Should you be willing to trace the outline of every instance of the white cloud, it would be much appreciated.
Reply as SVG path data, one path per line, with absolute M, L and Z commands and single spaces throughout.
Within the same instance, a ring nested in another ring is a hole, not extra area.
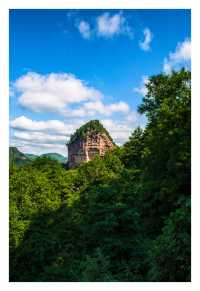
M 60 135 L 53 135 L 42 132 L 32 131 L 33 132 L 21 131 L 18 131 L 14 132 L 13 136 L 18 139 L 25 141 L 28 141 L 36 143 L 62 143 L 62 144 L 66 143 L 67 139 L 66 136 Z
M 19 94 L 19 104 L 24 107 L 36 113 L 45 113 L 52 112 L 69 117 L 82 117 L 93 116 L 96 114 L 108 116 L 117 113 L 126 114 L 131 110 L 126 102 L 120 101 L 116 103 L 105 104 L 100 100 L 104 97 L 102 93 L 94 88 L 87 85 L 82 81 L 69 74 L 57 74 L 41 75 L 34 73 L 28 73 L 20 78 L 14 83 L 14 88 Z M 61 124 L 55 121 L 51 121 L 51 126 L 62 126 Z M 21 117 L 21 122 L 26 123 L 31 121 L 27 121 L 24 117 Z M 43 123 L 36 126 L 42 127 Z M 34 128 L 35 124 L 30 124 Z
M 122 11 L 119 12 L 115 14 L 113 14 L 106 12 L 102 14 L 97 17 L 92 21 L 90 23 L 86 21 L 78 19 L 78 17 L 75 21 L 75 25 L 84 39 L 90 39 L 92 35 L 93 36 L 98 37 L 111 38 L 120 34 L 122 35 L 122 34 L 127 36 L 131 38 L 133 38 L 134 32 L 133 34 L 133 30 L 129 25 L 127 18 L 124 16 Z
M 132 126 L 133 125 L 137 124 L 139 121 L 141 116 L 139 115 L 137 111 L 130 111 L 125 117 L 124 119 L 126 123 Z
M 83 122 L 79 120 L 73 120 L 72 124 L 67 123 L 67 124 L 59 120 L 55 120 L 37 121 L 32 120 L 24 116 L 21 116 L 11 120 L 10 124 L 11 128 L 18 130 L 29 131 L 35 131 L 40 132 L 38 131 L 46 132 L 50 132 L 56 134 L 64 135 L 68 136 L 74 132 L 76 128 L 80 126 Z
M 139 87 L 134 88 L 134 91 L 142 95 L 143 96 L 145 96 L 147 93 L 147 89 L 146 85 L 147 85 L 149 81 L 148 76 L 144 75 L 143 77 L 142 75 L 142 79 L 141 83 Z
M 69 141 L 69 136 L 59 135 L 55 135 L 48 133 L 44 132 L 32 131 L 21 131 L 15 130 L 11 138 L 11 145 L 14 146 L 18 147 L 22 152 L 26 153 L 30 153 L 38 155 L 45 153 L 51 152 L 55 152 L 61 154 L 65 156 L 67 155 L 67 150 L 66 143 L 68 139 Z
M 60 114 L 65 114 L 65 120 L 33 120 L 25 116 L 20 116 L 15 118 L 10 121 L 11 131 L 11 143 L 15 146 L 19 146 L 22 151 L 31 153 L 40 154 L 46 152 L 57 152 L 65 155 L 67 151 L 65 144 L 75 130 L 85 123 L 93 118 L 101 120 L 117 144 L 123 144 L 128 138 L 130 134 L 138 124 L 139 120 L 137 115 L 129 106 L 126 102 L 122 101 L 105 104 L 102 100 L 104 95 L 94 88 L 90 87 L 83 81 L 70 74 L 56 74 L 42 75 L 34 73 L 28 73 L 16 81 L 13 87 L 19 98 L 19 103 L 23 106 L 35 112 L 56 112 Z
M 101 120 L 101 121 L 103 125 L 108 131 L 114 140 L 118 145 L 122 145 L 124 142 L 128 141 L 128 139 L 131 134 L 134 130 L 140 123 L 139 118 L 136 113 L 135 114 L 134 113 L 135 117 L 134 119 L 131 119 L 131 121 L 126 119 L 118 121 L 119 120 L 105 119 Z M 137 120 L 136 117 L 136 115 L 137 116 Z
M 164 60 L 163 69 L 163 70 L 166 74 L 170 74 L 172 70 L 172 65 L 168 60 L 166 57 Z
M 67 114 L 67 106 L 72 103 L 78 103 L 83 101 L 92 100 L 99 100 L 102 96 L 101 92 L 93 88 L 88 86 L 85 82 L 77 78 L 71 74 L 62 73 L 58 74 L 52 73 L 48 75 L 41 75 L 33 72 L 29 72 L 18 79 L 14 84 L 14 89 L 20 94 L 19 99 L 19 104 L 24 107 L 36 112 L 40 113 L 45 112 L 55 112 L 61 114 Z
M 178 44 L 176 49 L 174 53 L 170 53 L 169 55 L 169 59 L 174 62 L 186 61 L 191 59 L 191 42 L 189 40 L 185 40 L 184 42 Z
M 30 153 L 39 154 L 47 152 L 57 152 L 66 155 L 67 151 L 65 143 L 70 139 L 70 135 L 74 133 L 76 129 L 91 119 L 90 117 L 86 119 L 72 119 L 69 121 L 64 122 L 57 120 L 52 120 L 40 121 L 32 120 L 24 116 L 22 116 L 11 120 L 11 145 L 19 147 L 24 152 Z M 115 119 L 99 119 L 105 127 L 118 145 L 120 145 L 127 141 L 134 128 L 141 124 L 139 115 L 135 112 L 129 110 L 126 115 L 122 118 Z M 126 105 L 124 108 L 126 112 Z
M 144 40 L 139 42 L 139 45 L 141 49 L 145 51 L 149 51 L 150 49 L 150 44 L 153 38 L 153 35 L 149 28 L 145 28 L 143 31 L 144 36 Z
M 71 110 L 71 114 L 69 111 L 69 114 L 74 117 L 78 116 L 82 117 L 87 116 L 93 116 L 97 114 L 99 114 L 103 116 L 109 116 L 115 113 L 127 114 L 130 110 L 128 104 L 122 101 L 115 103 L 107 104 L 109 105 L 104 104 L 99 100 L 100 101 L 91 102 L 87 102 L 82 105 L 83 106 L 77 109 Z
M 73 121 L 64 123 L 64 122 L 57 120 L 50 120 L 40 121 L 32 120 L 24 116 L 19 117 L 14 119 L 10 121 L 11 129 L 11 145 L 19 147 L 22 152 L 40 154 L 48 152 L 56 152 L 65 155 L 67 154 L 66 142 L 69 140 L 71 134 L 79 127 L 84 123 L 84 120 L 77 119 L 73 119 Z
M 80 21 L 78 25 L 79 32 L 80 32 L 83 38 L 88 39 L 89 39 L 91 35 L 91 31 L 89 23 L 85 21 Z
M 177 48 L 176 46 L 175 52 L 170 52 L 168 57 L 164 59 L 163 70 L 166 74 L 170 74 L 172 70 L 172 69 L 176 69 L 181 67 L 182 66 L 189 66 L 190 68 L 191 52 L 191 41 L 187 39 L 182 42 L 183 43 L 178 43 Z
M 132 32 L 128 24 L 127 23 L 126 19 L 122 14 L 121 12 L 117 13 L 116 14 L 112 16 L 108 13 L 107 12 L 97 17 L 96 21 L 97 23 L 97 35 L 104 37 L 109 38 L 113 37 L 114 35 L 125 34 L 132 36 Z
M 77 117 L 75 118 L 84 117 L 103 116 L 110 116 L 114 114 L 119 113 L 123 115 L 126 115 L 130 110 L 129 105 L 125 102 L 121 101 L 116 103 L 106 104 L 100 101 L 94 101 L 92 102 L 86 102 L 81 105 L 82 106 L 77 108 L 71 109 L 70 108 L 67 112 L 68 117 Z

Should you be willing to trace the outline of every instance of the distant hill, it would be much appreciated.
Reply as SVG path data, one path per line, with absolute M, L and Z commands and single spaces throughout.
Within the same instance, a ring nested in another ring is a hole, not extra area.
M 46 157 L 56 160 L 61 163 L 65 163 L 67 162 L 67 158 L 57 153 L 47 153 L 40 156 L 42 157 Z
M 10 147 L 9 150 L 9 163 L 10 165 L 14 165 L 21 166 L 31 162 L 32 161 L 39 157 L 45 157 L 53 159 L 59 162 L 60 163 L 64 164 L 67 162 L 67 158 L 59 154 L 55 153 L 48 153 L 38 156 L 39 155 L 29 154 L 25 154 L 21 152 L 16 148 L 18 147 Z
M 38 156 L 33 154 L 25 154 L 27 158 L 29 158 L 31 160 L 35 160 Z
M 15 147 L 10 147 L 9 150 L 9 163 L 11 167 L 11 165 L 15 165 L 19 166 L 24 165 L 30 162 L 31 161 L 26 155 L 21 152 Z
M 40 156 L 32 154 L 26 154 L 26 155 L 30 160 L 34 160 L 39 157 L 45 157 L 53 159 L 61 163 L 65 163 L 67 162 L 67 158 L 57 153 L 47 153 L 40 155 Z

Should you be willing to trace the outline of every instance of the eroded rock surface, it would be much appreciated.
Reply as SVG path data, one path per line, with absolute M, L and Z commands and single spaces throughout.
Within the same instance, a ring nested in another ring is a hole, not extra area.
M 88 132 L 84 137 L 77 138 L 76 140 L 69 144 L 68 145 L 68 162 L 69 168 L 72 168 L 77 166 L 84 162 L 87 162 L 91 160 L 95 155 L 104 156 L 106 152 L 106 151 L 111 149 L 115 146 L 114 144 L 106 134 L 102 132 L 98 133 L 92 133 Z

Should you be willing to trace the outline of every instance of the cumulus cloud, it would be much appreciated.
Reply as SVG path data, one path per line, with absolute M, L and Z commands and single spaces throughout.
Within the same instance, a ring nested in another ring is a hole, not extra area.
M 126 102 L 121 101 L 117 103 L 105 104 L 100 101 L 96 101 L 94 102 L 87 102 L 82 105 L 82 107 L 72 110 L 69 113 L 70 116 L 75 117 L 79 117 L 92 116 L 90 117 L 97 115 L 97 114 L 105 116 L 109 116 L 115 113 L 120 113 L 125 114 L 129 112 L 131 110 Z
M 106 12 L 100 15 L 94 19 L 93 23 L 90 23 L 83 20 L 76 20 L 75 25 L 78 29 L 80 33 L 83 38 L 88 39 L 92 36 L 108 38 L 111 38 L 118 35 L 122 34 L 127 36 L 131 38 L 133 38 L 133 30 L 129 25 L 126 17 L 124 16 L 122 11 L 119 12 L 115 14 L 111 14 L 108 12 Z
M 169 58 L 171 61 L 175 62 L 186 61 L 191 59 L 191 42 L 189 40 L 185 40 L 184 42 L 178 44 L 175 52 L 174 53 L 170 53 Z
M 121 14 L 116 14 L 112 16 L 109 15 L 109 13 L 104 13 L 104 14 L 98 17 L 97 20 L 97 24 L 98 34 L 102 36 L 108 37 L 112 37 L 113 35 L 118 34 L 121 32 L 124 22 L 125 19 L 124 18 Z
M 32 120 L 24 116 L 21 116 L 14 119 L 10 122 L 11 127 L 14 131 L 12 139 L 16 139 L 25 142 L 31 142 L 35 144 L 41 144 L 46 143 L 55 144 L 53 143 L 63 144 L 69 140 L 71 134 L 78 128 L 82 125 L 89 120 L 82 119 L 64 123 L 58 120 L 54 120 L 38 121 Z M 121 144 L 122 143 L 127 140 L 130 133 L 138 124 L 139 120 L 139 115 L 135 112 L 130 112 L 122 119 L 117 120 L 109 119 L 101 119 L 101 121 L 106 128 L 117 142 Z
M 48 120 L 38 121 L 30 119 L 24 116 L 20 116 L 10 121 L 11 131 L 11 145 L 19 147 L 22 152 L 40 154 L 48 152 L 56 152 L 62 154 L 66 156 L 67 154 L 66 142 L 69 140 L 71 134 L 79 127 L 84 123 L 84 120 L 77 119 L 73 119 L 72 123 L 67 122 L 63 122 L 59 120 Z
M 38 155 L 44 154 L 42 153 L 54 152 L 67 156 L 67 152 L 66 143 L 68 139 L 69 141 L 69 136 L 59 135 L 55 135 L 47 132 L 31 131 L 14 130 L 11 137 L 11 146 L 14 146 L 20 149 L 20 151 L 24 152 L 25 153 L 30 153 Z
M 19 78 L 13 85 L 15 94 L 18 98 L 19 104 L 36 113 L 42 113 L 55 112 L 62 115 L 58 119 L 46 120 L 34 120 L 23 115 L 15 118 L 10 121 L 11 131 L 11 144 L 20 148 L 24 152 L 39 154 L 52 151 L 66 155 L 67 150 L 65 144 L 69 139 L 71 134 L 78 128 L 86 122 L 92 119 L 99 119 L 107 129 L 117 144 L 123 144 L 128 138 L 130 134 L 138 124 L 138 116 L 129 106 L 126 102 L 122 101 L 110 103 L 104 103 L 103 100 L 105 97 L 101 92 L 90 86 L 83 81 L 70 74 L 56 74 L 42 75 L 31 72 Z
M 102 100 L 104 97 L 102 93 L 94 88 L 89 86 L 83 81 L 70 74 L 58 74 L 40 75 L 36 73 L 29 73 L 19 78 L 14 84 L 14 89 L 19 93 L 19 104 L 24 107 L 36 113 L 45 113 L 52 112 L 69 117 L 82 117 L 93 116 L 97 114 L 108 116 L 117 113 L 125 114 L 129 112 L 130 108 L 126 102 L 120 101 L 115 103 L 105 104 Z M 23 117 L 22 122 L 27 122 Z M 52 127 L 55 123 L 52 120 Z M 62 126 L 60 122 L 59 126 Z M 42 124 L 38 125 L 42 127 Z M 56 124 L 58 127 L 58 122 Z
M 120 144 L 123 142 L 128 139 L 128 137 L 133 129 L 132 127 L 125 122 L 120 122 L 109 119 L 106 119 L 102 120 L 102 123 L 105 127 L 111 134 L 113 138 L 116 142 Z
M 109 38 L 113 37 L 114 35 L 125 34 L 132 36 L 132 33 L 130 28 L 126 20 L 126 19 L 121 12 L 111 15 L 107 12 L 97 17 L 96 21 L 97 23 L 97 35 L 104 37 Z
M 32 120 L 24 116 L 21 116 L 11 120 L 10 124 L 11 128 L 18 130 L 27 131 L 35 131 L 39 132 L 40 131 L 44 132 L 48 132 L 56 134 L 64 135 L 68 136 L 73 133 L 76 128 L 82 124 L 82 121 L 78 120 L 73 120 L 73 124 L 65 123 L 59 120 L 54 120 L 38 121 Z
M 142 75 L 142 79 L 141 83 L 139 87 L 134 88 L 134 91 L 142 95 L 143 96 L 145 96 L 147 93 L 147 89 L 146 85 L 147 85 L 149 81 L 148 76 L 144 75 L 143 77 Z
M 170 74 L 172 70 L 172 69 L 176 69 L 181 67 L 182 66 L 190 67 L 191 53 L 191 42 L 188 38 L 181 43 L 178 43 L 177 48 L 176 46 L 175 52 L 171 52 L 170 51 L 169 56 L 164 59 L 163 70 L 166 74 Z
M 65 136 L 61 135 L 52 135 L 47 133 L 34 131 L 30 132 L 24 131 L 17 131 L 15 132 L 14 132 L 13 136 L 18 139 L 25 141 L 30 141 L 36 143 L 60 143 L 64 144 L 67 140 Z
M 144 40 L 139 42 L 139 45 L 141 49 L 145 51 L 149 51 L 150 49 L 150 44 L 153 38 L 153 35 L 149 28 L 145 28 L 143 31 L 144 36 Z
M 33 72 L 29 72 L 18 79 L 14 84 L 14 90 L 18 92 L 20 96 L 19 99 L 19 104 L 24 107 L 29 109 L 35 112 L 41 113 L 48 112 L 55 112 L 61 114 L 67 114 L 67 106 L 72 103 L 77 103 L 88 100 L 96 100 L 102 97 L 101 92 L 93 88 L 88 86 L 85 82 L 77 78 L 73 75 L 64 73 L 57 74 L 53 73 L 46 75 L 41 75 Z
M 75 130 L 85 123 L 90 120 L 90 118 L 84 119 L 72 119 L 68 121 L 63 122 L 58 120 L 48 120 L 38 121 L 30 119 L 24 116 L 20 116 L 10 121 L 11 127 L 11 144 L 20 148 L 24 152 L 29 153 L 40 154 L 51 151 L 66 155 L 67 154 L 66 143 L 69 139 L 71 134 L 73 134 Z M 99 119 L 102 123 L 109 132 L 117 144 L 120 145 L 127 141 L 134 128 L 140 125 L 140 120 L 139 116 L 136 112 L 130 111 L 121 119 Z
M 66 156 L 67 154 L 66 142 L 69 140 L 70 136 L 77 128 L 83 124 L 83 121 L 75 120 L 71 123 L 65 123 L 58 120 L 35 121 L 22 116 L 11 121 L 11 144 L 20 148 L 21 151 L 25 153 L 41 154 L 49 152 L 54 152 L 59 153 Z
M 104 119 L 102 120 L 101 121 L 105 128 L 108 130 L 112 137 L 115 142 L 119 145 L 121 145 L 127 141 L 128 141 L 129 137 L 134 130 L 137 126 L 142 126 L 142 121 L 137 113 L 136 112 L 131 114 L 134 115 L 134 118 L 121 120 Z
M 80 32 L 83 38 L 88 39 L 89 39 L 91 35 L 91 31 L 89 23 L 85 21 L 80 21 L 78 25 L 79 32 Z

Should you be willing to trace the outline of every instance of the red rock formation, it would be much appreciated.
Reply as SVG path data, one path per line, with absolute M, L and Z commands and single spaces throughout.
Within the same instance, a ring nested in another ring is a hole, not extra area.
M 73 143 L 68 144 L 68 162 L 69 168 L 72 168 L 77 166 L 84 162 L 90 161 L 95 155 L 104 156 L 106 151 L 113 148 L 115 146 L 113 143 L 106 134 L 102 132 L 103 133 L 88 133 L 85 138 L 80 138 L 76 139 Z

